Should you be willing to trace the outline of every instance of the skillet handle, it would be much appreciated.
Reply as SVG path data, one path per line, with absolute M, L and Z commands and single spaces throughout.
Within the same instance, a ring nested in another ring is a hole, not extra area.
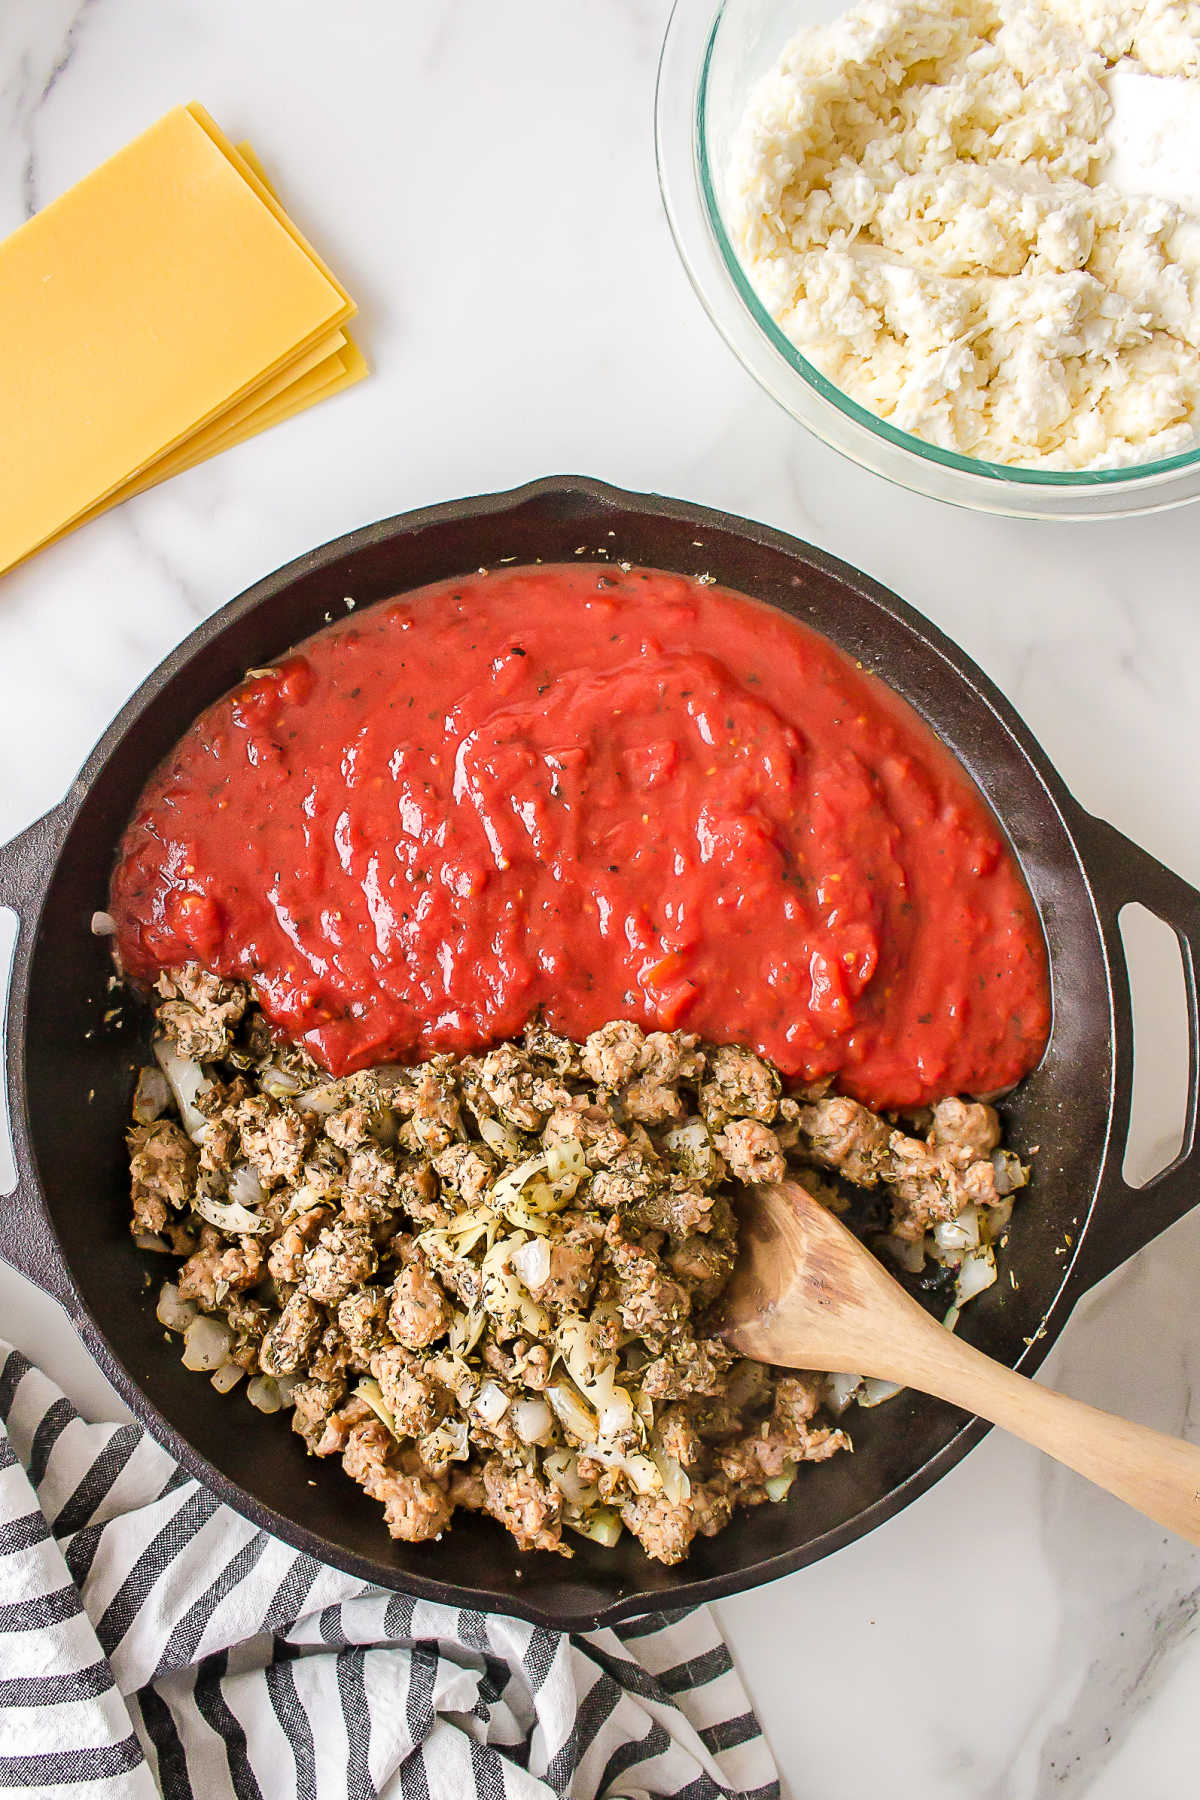
M 18 926 L 6 1012 L 0 1011 L 0 1037 L 5 1049 L 8 1115 L 17 1177 L 14 1192 L 0 1198 L 0 1257 L 75 1316 L 79 1306 L 35 1176 L 24 1105 L 25 1067 L 23 1024 L 27 994 L 29 954 L 47 877 L 66 831 L 65 807 L 46 814 L 9 843 L 0 846 L 0 906 L 14 911 Z M 18 1030 L 9 1031 L 10 1021 L 18 1022 Z
M 1081 1281 L 1088 1286 L 1106 1276 L 1200 1202 L 1200 1139 L 1197 1128 L 1200 1087 L 1200 1004 L 1197 997 L 1200 966 L 1200 893 L 1109 824 L 1081 811 L 1076 817 L 1076 834 L 1083 848 L 1106 951 L 1114 1008 L 1113 1126 L 1107 1143 L 1097 1194 L 1076 1266 Z M 1186 993 L 1189 1065 L 1185 1122 L 1181 1149 L 1175 1159 L 1142 1188 L 1132 1186 L 1122 1177 L 1132 1090 L 1134 1048 L 1129 978 L 1119 923 L 1119 912 L 1129 902 L 1139 902 L 1173 930 L 1179 944 Z

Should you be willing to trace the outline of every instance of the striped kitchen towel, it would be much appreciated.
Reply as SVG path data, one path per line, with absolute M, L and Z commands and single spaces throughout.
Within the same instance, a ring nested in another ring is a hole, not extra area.
M 87 1424 L 49 1378 L 0 1341 L 0 1789 L 92 1800 L 227 1800 L 364 1800 L 375 1795 L 407 1800 L 531 1800 L 666 1796 L 682 1800 L 772 1800 L 780 1793 L 773 1762 L 713 1617 L 704 1609 L 571 1636 L 378 1589 L 296 1552 L 216 1501 L 137 1425 Z

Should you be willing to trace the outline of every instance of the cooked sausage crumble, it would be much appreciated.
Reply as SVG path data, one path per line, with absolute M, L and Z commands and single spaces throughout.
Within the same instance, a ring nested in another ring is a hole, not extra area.
M 801 1463 L 824 1461 L 851 1443 L 832 1418 L 862 1386 L 854 1376 L 776 1370 L 736 1358 L 711 1328 L 712 1308 L 731 1275 L 737 1244 L 731 1185 L 797 1174 L 817 1199 L 841 1212 L 866 1204 L 851 1222 L 911 1274 L 933 1259 L 959 1304 L 995 1277 L 993 1251 L 1026 1170 L 1004 1149 L 993 1108 L 950 1097 L 907 1125 L 817 1089 L 787 1096 L 775 1068 L 748 1050 L 612 1021 L 579 1045 L 534 1022 L 522 1038 L 478 1055 L 378 1067 L 336 1080 L 272 1037 L 247 988 L 190 965 L 160 977 L 154 1063 L 140 1073 L 129 1135 L 134 1235 L 141 1246 L 183 1259 L 157 1303 L 161 1323 L 184 1336 L 184 1361 L 226 1391 L 248 1376 L 248 1398 L 265 1413 L 285 1407 L 312 1455 L 332 1457 L 382 1506 L 388 1531 L 407 1542 L 440 1536 L 458 1506 L 490 1513 L 523 1550 L 569 1552 L 570 1532 L 611 1545 L 625 1528 L 661 1563 L 682 1561 L 696 1535 L 719 1532 L 736 1508 L 783 1499 Z

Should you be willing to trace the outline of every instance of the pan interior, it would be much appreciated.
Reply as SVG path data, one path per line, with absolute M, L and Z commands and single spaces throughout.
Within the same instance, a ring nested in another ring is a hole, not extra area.
M 800 1470 L 787 1503 L 744 1512 L 717 1538 L 696 1540 L 689 1562 L 670 1570 L 648 1562 L 628 1537 L 611 1553 L 580 1539 L 573 1560 L 518 1554 L 497 1524 L 465 1515 L 444 1542 L 412 1547 L 388 1540 L 377 1507 L 331 1463 L 309 1458 L 284 1421 L 254 1414 L 240 1389 L 225 1398 L 184 1368 L 154 1319 L 151 1292 L 166 1275 L 164 1260 L 134 1250 L 128 1232 L 128 1174 L 123 1142 L 133 1070 L 141 1056 L 145 1021 L 134 1008 L 109 1023 L 108 951 L 88 930 L 92 912 L 103 905 L 114 846 L 147 775 L 198 712 L 241 677 L 321 626 L 352 595 L 359 605 L 504 559 L 572 561 L 579 550 L 691 574 L 703 571 L 816 627 L 903 693 L 965 764 L 1006 829 L 1039 909 L 1050 953 L 1055 1027 L 1042 1063 L 1002 1105 L 1007 1141 L 1023 1153 L 1037 1147 L 1034 1186 L 1016 1210 L 1000 1281 L 971 1306 L 959 1329 L 986 1352 L 1014 1364 L 1036 1336 L 1062 1284 L 1067 1248 L 1095 1193 L 1108 1120 L 1112 1024 L 1102 947 L 1071 835 L 1037 771 L 970 673 L 928 640 L 916 615 L 833 559 L 715 514 L 588 489 L 545 485 L 504 505 L 461 502 L 415 524 L 374 527 L 269 579 L 200 630 L 120 718 L 99 748 L 48 893 L 33 952 L 26 1031 L 27 1126 L 48 1209 L 91 1325 L 86 1326 L 135 1408 L 154 1408 L 174 1434 L 239 1490 L 233 1501 L 317 1553 L 385 1582 L 579 1622 L 618 1602 L 673 1605 L 814 1560 L 903 1505 L 965 1450 L 962 1413 L 909 1393 L 876 1410 L 850 1414 L 856 1454 Z

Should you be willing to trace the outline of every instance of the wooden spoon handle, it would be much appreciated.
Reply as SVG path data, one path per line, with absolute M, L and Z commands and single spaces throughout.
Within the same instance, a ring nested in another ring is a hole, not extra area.
M 983 1417 L 1048 1454 L 1160 1524 L 1200 1546 L 1200 1447 L 1120 1418 L 1033 1382 L 934 1326 L 938 1344 L 906 1346 L 904 1374 L 893 1376 Z

